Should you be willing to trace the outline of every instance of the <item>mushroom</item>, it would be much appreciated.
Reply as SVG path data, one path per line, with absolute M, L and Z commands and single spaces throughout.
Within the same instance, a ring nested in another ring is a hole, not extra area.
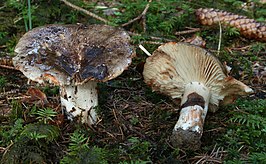
M 82 116 L 81 121 L 93 125 L 97 120 L 97 116 L 95 108 L 98 104 L 98 99 L 97 82 L 105 82 L 118 76 L 130 65 L 135 52 L 133 48 L 130 44 L 130 36 L 122 29 L 106 25 L 78 25 L 49 25 L 42 27 L 36 28 L 26 33 L 19 41 L 15 48 L 16 55 L 13 59 L 13 65 L 31 80 L 35 81 L 42 84 L 48 82 L 60 86 L 60 93 L 61 105 L 71 119 L 76 116 Z
M 144 66 L 143 77 L 144 75 L 144 81 L 154 90 L 170 96 L 174 99 L 181 99 L 181 109 L 179 118 L 173 130 L 172 136 L 169 138 L 173 146 L 188 149 L 195 150 L 200 147 L 200 139 L 202 135 L 204 122 L 208 109 L 215 111 L 218 107 L 219 103 L 224 100 L 229 103 L 231 98 L 237 95 L 245 95 L 253 92 L 252 89 L 241 82 L 229 76 L 226 67 L 219 62 L 214 56 L 204 49 L 196 46 L 185 43 L 179 43 L 169 42 L 161 46 L 153 52 L 152 56 L 148 57 Z

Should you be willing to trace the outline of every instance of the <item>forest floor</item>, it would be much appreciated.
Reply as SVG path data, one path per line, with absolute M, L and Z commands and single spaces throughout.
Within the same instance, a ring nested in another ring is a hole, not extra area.
M 0 157 L 3 163 L 224 163 L 261 163 L 266 162 L 266 48 L 265 42 L 248 39 L 241 35 L 237 29 L 230 27 L 223 27 L 222 39 L 220 39 L 220 25 L 210 27 L 201 25 L 197 20 L 194 13 L 196 8 L 218 8 L 231 12 L 236 11 L 241 14 L 265 23 L 266 13 L 264 4 L 256 2 L 243 7 L 245 3 L 241 1 L 184 1 L 176 2 L 171 0 L 146 2 L 137 0 L 131 1 L 124 0 L 103 2 L 99 1 L 70 1 L 76 5 L 105 18 L 115 25 L 123 26 L 131 35 L 137 54 L 129 68 L 116 78 L 108 82 L 98 84 L 99 96 L 99 103 L 98 112 L 101 120 L 95 125 L 91 126 L 81 124 L 76 120 L 70 121 L 65 118 L 60 108 L 59 87 L 50 85 L 44 86 L 29 80 L 19 71 L 14 68 L 10 59 L 15 55 L 13 51 L 15 46 L 19 39 L 31 25 L 27 25 L 29 20 L 27 2 L 9 0 L 0 3 L 0 19 L 3 23 L 0 28 Z M 196 35 L 202 37 L 202 41 L 206 42 L 205 48 L 207 49 L 232 68 L 230 75 L 246 84 L 254 90 L 253 94 L 239 98 L 232 104 L 220 107 L 216 113 L 208 113 L 205 122 L 201 148 L 195 151 L 174 148 L 169 141 L 173 128 L 179 116 L 179 103 L 171 98 L 151 90 L 143 81 L 142 70 L 147 55 L 137 48 L 140 43 L 151 53 L 161 44 L 171 41 L 179 42 L 187 41 Z M 31 11 L 33 27 L 49 24 L 59 23 L 68 24 L 72 23 L 95 24 L 102 24 L 102 22 L 68 6 L 59 1 L 32 1 Z M 149 2 L 149 7 L 143 17 L 129 24 L 126 24 L 143 13 Z M 218 56 L 217 48 L 220 40 L 221 46 Z M 43 103 L 45 94 L 47 102 Z

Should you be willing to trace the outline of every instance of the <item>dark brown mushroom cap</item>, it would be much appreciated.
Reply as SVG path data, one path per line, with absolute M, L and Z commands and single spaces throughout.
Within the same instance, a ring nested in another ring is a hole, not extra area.
M 25 76 L 26 76 L 32 80 L 41 83 L 49 81 L 57 85 L 69 84 L 73 79 L 77 85 L 78 84 L 91 80 L 98 81 L 106 81 L 116 77 L 122 73 L 131 63 L 132 59 L 135 54 L 133 47 L 130 44 L 130 37 L 123 29 L 105 25 L 91 25 L 87 26 L 83 25 L 49 25 L 42 27 L 36 28 L 26 33 L 19 41 L 15 49 L 17 56 L 13 58 L 13 62 L 16 68 L 23 72 Z

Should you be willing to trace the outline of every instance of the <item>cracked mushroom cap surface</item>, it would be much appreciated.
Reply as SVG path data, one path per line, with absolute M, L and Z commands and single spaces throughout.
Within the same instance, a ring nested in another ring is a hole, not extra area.
M 225 97 L 229 97 L 232 95 L 243 95 L 247 94 L 252 93 L 252 89 L 247 86 L 241 82 L 227 75 L 227 71 L 225 66 L 220 63 L 216 58 L 203 48 L 185 43 L 178 43 L 170 42 L 163 45 L 159 46 L 159 48 L 153 52 L 152 56 L 148 57 L 144 66 L 143 77 L 144 75 L 144 80 L 154 91 L 158 91 L 173 98 L 182 98 L 186 85 L 192 82 L 199 82 L 205 85 L 209 89 L 211 93 L 210 100 L 210 104 L 217 106 L 219 105 L 219 101 L 223 100 Z
M 47 26 L 35 28 L 22 36 L 15 48 L 16 55 L 13 59 L 14 66 L 30 79 L 40 83 L 49 82 L 58 85 L 65 85 L 70 84 L 73 79 L 76 85 L 81 84 L 87 81 L 107 81 L 116 77 L 119 75 L 130 65 L 135 53 L 133 46 L 130 45 L 130 37 L 123 29 L 105 25 L 47 25 Z

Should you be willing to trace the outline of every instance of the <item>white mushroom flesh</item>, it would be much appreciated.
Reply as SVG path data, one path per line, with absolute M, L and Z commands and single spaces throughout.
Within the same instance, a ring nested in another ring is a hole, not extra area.
M 88 82 L 80 85 L 74 86 L 76 85 L 69 85 L 61 86 L 60 89 L 60 94 L 61 104 L 63 108 L 65 108 L 70 119 L 77 116 L 81 116 L 81 121 L 90 124 L 90 125 L 96 123 L 97 119 L 97 117 L 95 109 L 98 105 L 98 95 L 96 87 L 97 87 L 97 82 L 93 82 Z
M 202 136 L 203 130 L 203 126 L 205 118 L 207 114 L 209 101 L 210 97 L 210 91 L 204 84 L 197 82 L 191 82 L 185 86 L 185 89 L 184 94 L 181 100 L 181 106 L 185 106 L 181 109 L 179 118 L 174 128 L 174 131 L 176 131 L 180 128 L 184 130 L 189 130 L 198 133 Z M 189 98 L 194 95 L 194 98 Z

